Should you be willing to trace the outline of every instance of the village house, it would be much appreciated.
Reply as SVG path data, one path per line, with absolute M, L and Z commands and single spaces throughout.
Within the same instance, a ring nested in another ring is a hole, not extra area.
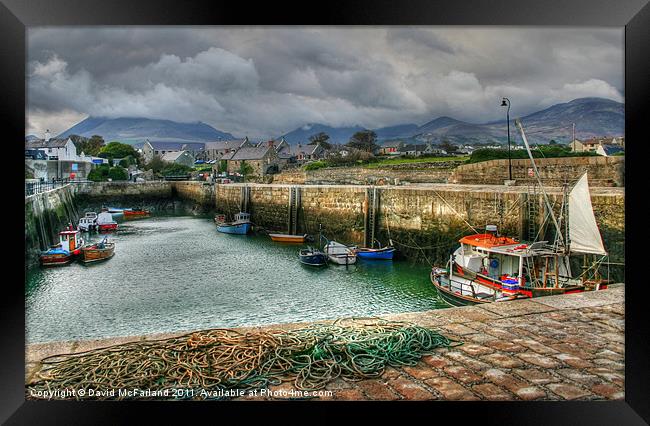
M 25 151 L 42 151 L 45 156 L 50 160 L 57 160 L 82 161 L 82 159 L 76 152 L 76 147 L 70 138 L 64 139 L 51 138 L 47 140 L 33 140 L 25 142 Z M 40 155 L 41 158 L 44 155 Z
M 252 147 L 252 146 L 247 137 L 243 139 L 228 140 L 209 142 L 205 142 L 204 147 L 204 154 L 201 159 L 207 162 L 212 161 L 217 161 L 221 159 L 224 154 L 235 151 L 243 147 Z
M 142 154 L 145 162 L 149 162 L 156 156 L 161 158 L 166 154 L 172 152 L 188 151 L 194 158 L 201 157 L 205 147 L 205 143 L 201 142 L 173 141 L 154 141 L 146 140 L 142 148 Z
M 193 155 L 188 151 L 185 150 L 181 151 L 172 151 L 164 153 L 161 158 L 164 162 L 184 165 L 189 167 L 193 167 L 195 159 Z
M 624 137 L 602 137 L 600 138 L 591 138 L 583 141 L 576 139 L 569 143 L 572 152 L 596 152 L 602 155 L 606 155 L 608 148 L 602 148 L 608 146 L 617 147 L 624 151 Z M 617 150 L 609 150 L 611 153 Z
M 227 173 L 239 173 L 244 162 L 252 167 L 254 175 L 262 176 L 268 174 L 279 172 L 279 157 L 271 140 L 270 142 L 263 146 L 245 146 L 225 154 L 220 159 L 227 161 Z
M 288 164 L 296 162 L 296 158 L 291 152 L 291 146 L 286 142 L 284 138 L 282 138 L 279 143 L 275 144 L 274 142 L 275 149 L 278 156 L 279 165 L 279 169 L 281 170 L 287 167 Z
M 403 146 L 399 148 L 399 153 L 402 155 L 415 156 L 419 156 L 424 154 L 428 154 L 432 153 L 432 149 L 430 145 L 420 144 L 409 144 Z
M 308 161 L 320 160 L 325 157 L 326 151 L 320 144 L 310 145 L 304 145 L 298 144 L 295 148 L 294 154 L 297 161 L 301 163 Z
M 378 155 L 399 155 L 401 154 L 400 150 L 405 144 L 401 141 L 392 141 L 382 144 L 378 150 Z

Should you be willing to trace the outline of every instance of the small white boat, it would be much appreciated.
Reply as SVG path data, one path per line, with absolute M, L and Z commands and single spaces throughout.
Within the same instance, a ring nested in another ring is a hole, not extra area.
M 80 218 L 78 225 L 78 230 L 86 232 L 93 231 L 97 230 L 98 225 L 97 224 L 97 212 L 86 212 L 84 217 Z
M 356 263 L 357 257 L 354 252 L 354 248 L 345 245 L 334 241 L 330 241 L 325 245 L 323 249 L 325 253 L 328 257 L 331 262 L 336 264 L 343 265 L 348 265 Z

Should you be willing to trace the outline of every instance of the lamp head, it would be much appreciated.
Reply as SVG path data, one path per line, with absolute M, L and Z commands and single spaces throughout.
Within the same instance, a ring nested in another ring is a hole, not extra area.
M 506 98 L 504 98 L 503 97 L 501 106 L 508 106 L 508 104 L 506 102 Z

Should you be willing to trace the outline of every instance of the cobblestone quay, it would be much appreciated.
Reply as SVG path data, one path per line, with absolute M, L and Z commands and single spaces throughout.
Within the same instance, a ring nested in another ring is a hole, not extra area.
M 450 338 L 461 340 L 465 344 L 449 349 L 438 349 L 435 354 L 424 357 L 415 367 L 390 368 L 378 379 L 349 382 L 338 379 L 328 384 L 325 390 L 331 390 L 331 395 L 318 397 L 324 400 L 624 400 L 624 286 L 616 283 L 607 290 L 482 305 L 384 316 L 388 319 L 406 321 L 435 329 Z M 132 341 L 156 339 L 174 336 L 168 333 L 91 341 L 63 342 L 29 345 L 26 350 L 26 383 L 30 382 L 41 367 L 39 361 L 48 355 L 76 352 Z M 243 396 L 236 399 L 251 400 L 287 399 L 294 387 L 288 382 L 271 388 L 264 396 Z M 287 329 L 305 327 L 303 323 L 241 329 L 247 331 L 282 328 Z

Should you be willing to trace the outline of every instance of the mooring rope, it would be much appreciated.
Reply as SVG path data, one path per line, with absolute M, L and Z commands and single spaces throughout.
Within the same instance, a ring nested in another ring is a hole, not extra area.
M 423 355 L 431 353 L 437 348 L 454 346 L 461 343 L 449 339 L 433 330 L 409 323 L 375 319 L 347 319 L 337 321 L 330 325 L 318 324 L 295 330 L 275 330 L 243 333 L 227 329 L 211 329 L 162 340 L 133 342 L 79 353 L 50 356 L 41 361 L 43 368 L 34 381 L 27 385 L 27 390 L 32 394 L 69 388 L 84 389 L 86 397 L 75 396 L 79 399 L 132 399 L 127 395 L 106 396 L 105 391 L 133 388 L 157 391 L 180 389 L 199 389 L 217 391 L 258 389 L 292 380 L 298 390 L 318 390 L 337 377 L 353 381 L 380 377 L 387 366 L 415 365 Z M 94 397 L 88 397 L 88 389 L 94 389 Z

